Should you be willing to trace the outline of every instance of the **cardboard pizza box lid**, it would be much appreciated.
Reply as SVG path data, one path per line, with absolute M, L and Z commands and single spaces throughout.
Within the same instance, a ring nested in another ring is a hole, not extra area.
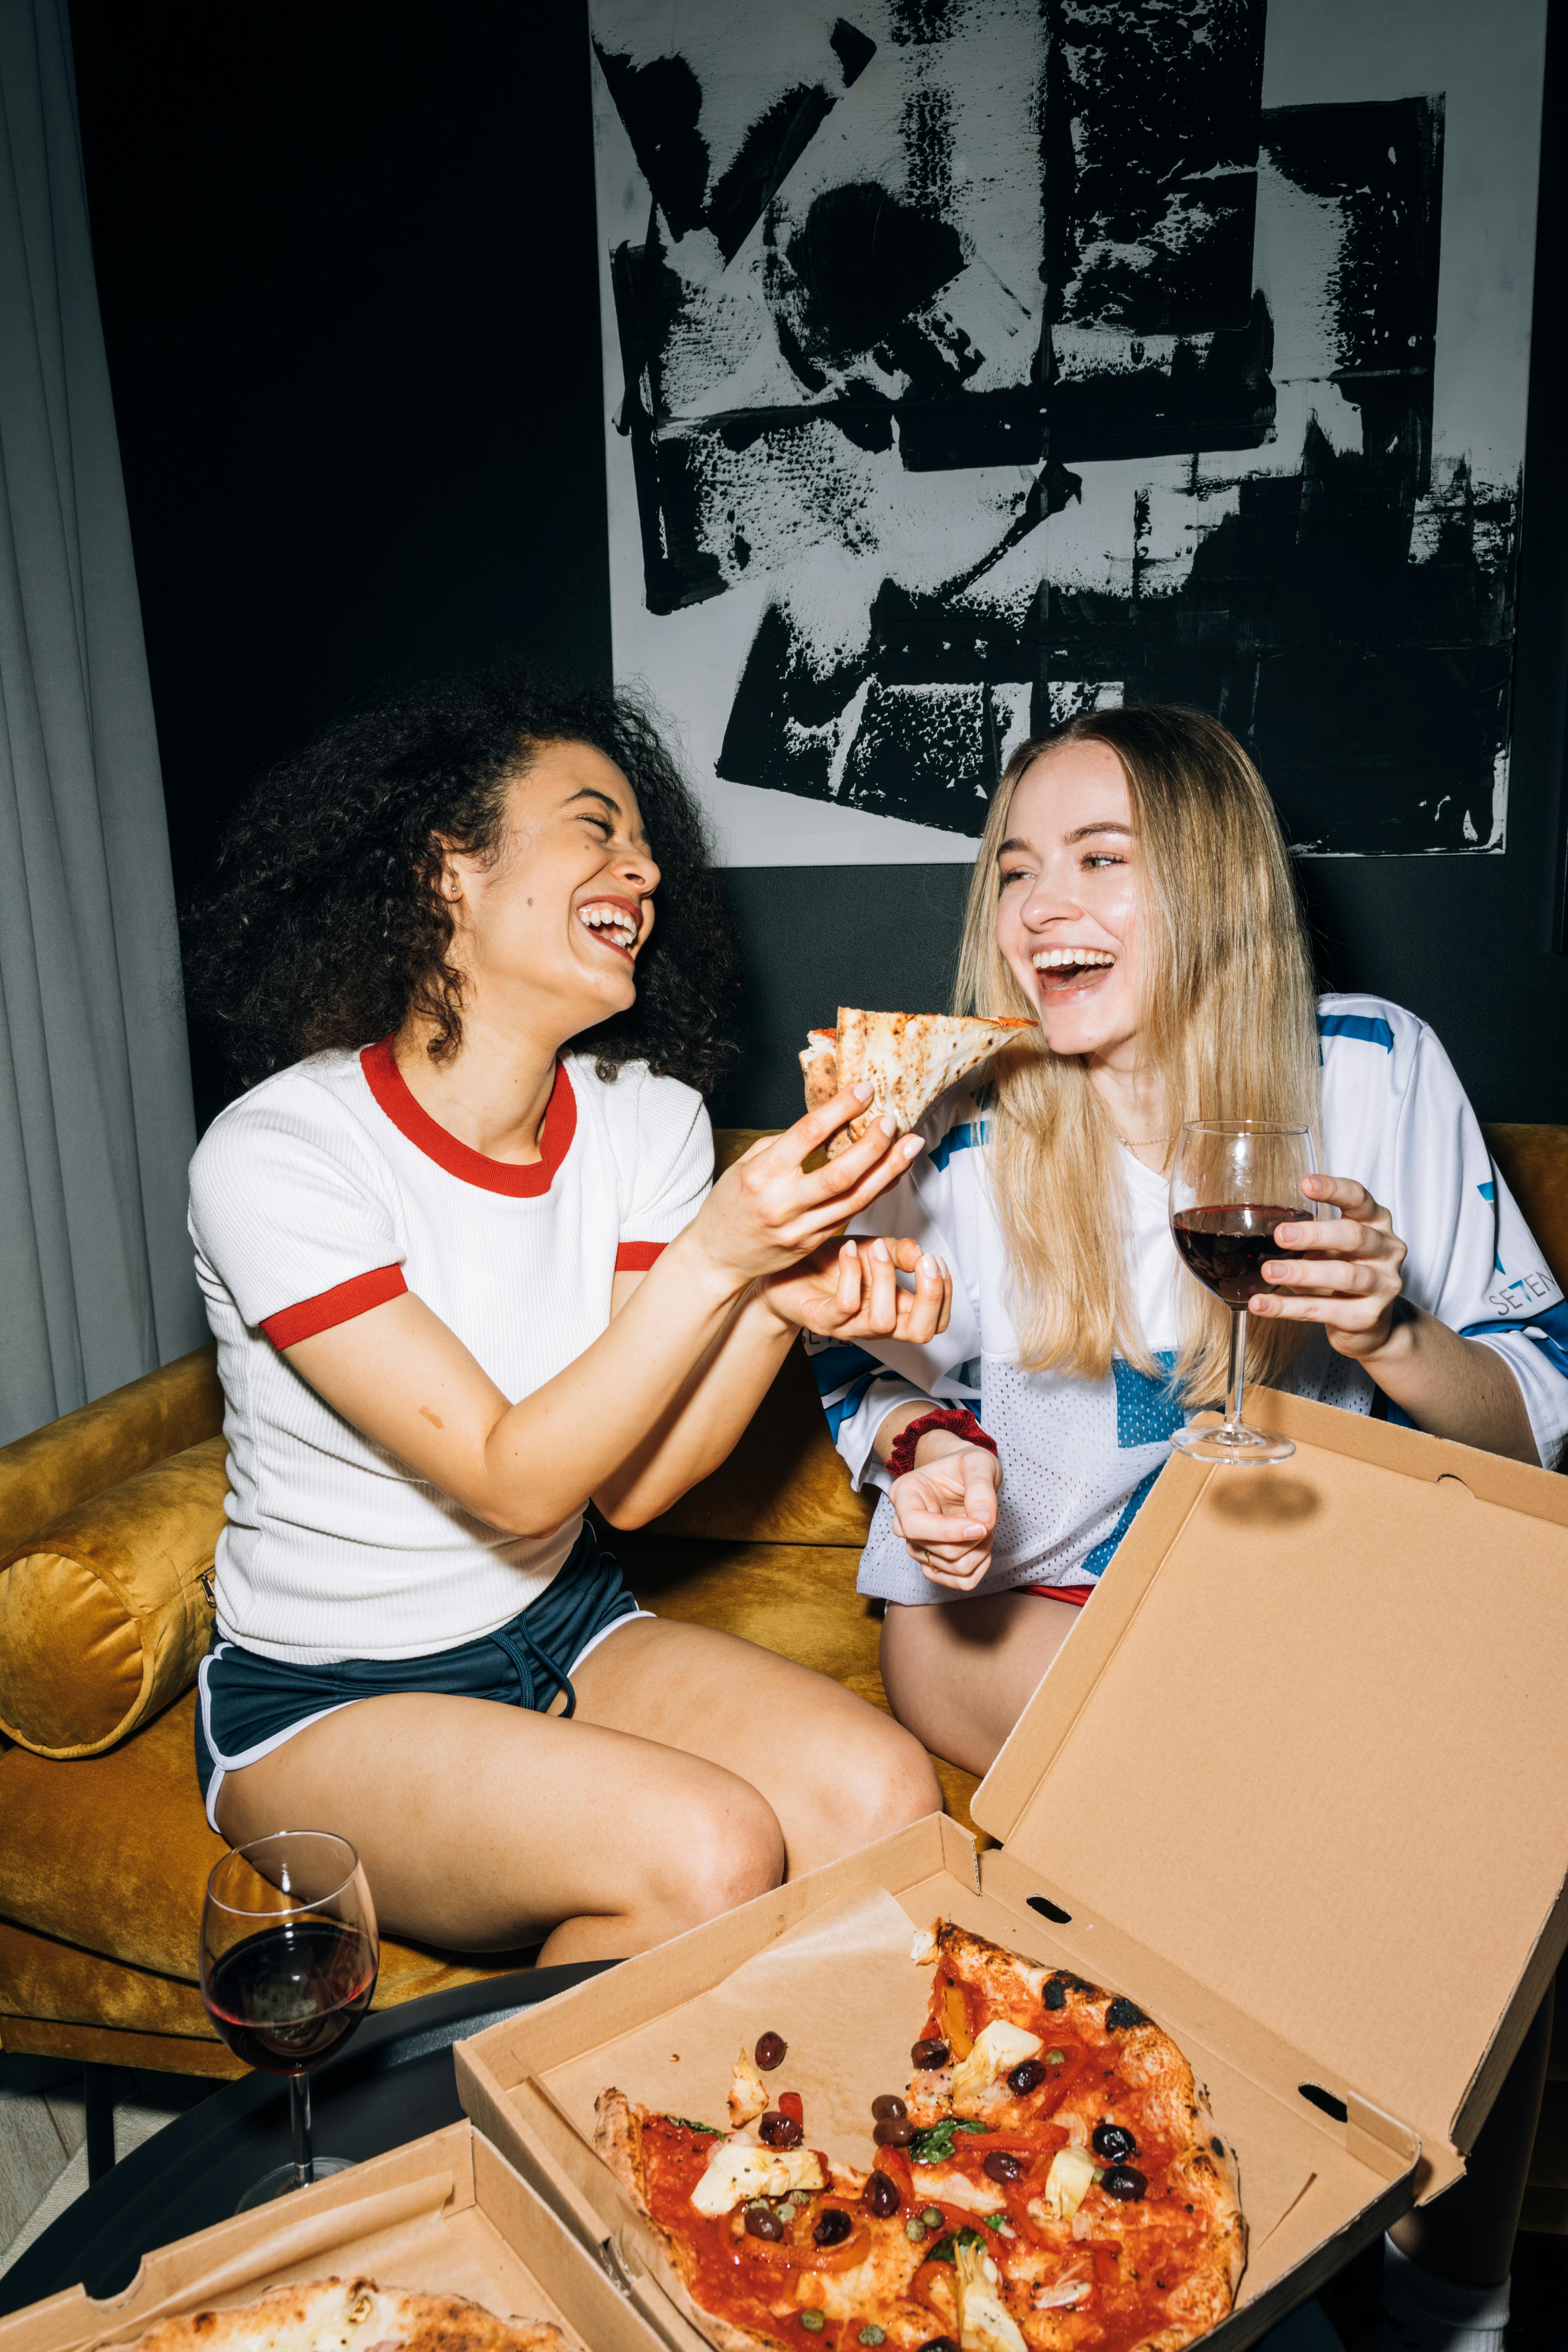
M 0 2318 L 0 2352 L 115 2352 L 168 2316 L 253 2303 L 276 2285 L 331 2276 L 369 2276 L 384 2288 L 459 2294 L 502 2316 L 554 2323 L 575 2352 L 669 2352 L 669 2347 L 545 2203 L 466 2119 L 285 2199 L 150 2252 L 122 2294 L 98 2302 L 77 2287 Z
M 1258 1469 L 1211 1467 L 1173 1456 L 972 1804 L 974 1820 L 1004 1846 L 982 1865 L 1038 1880 L 1033 1899 L 1088 1953 L 1129 1940 L 1286 2044 L 1312 2056 L 1306 2095 L 1341 2116 L 1358 2094 L 1418 2130 L 1438 2181 L 1474 2137 L 1568 1942 L 1568 1479 L 1405 1429 L 1261 1390 L 1248 1394 L 1247 1418 L 1295 1439 L 1294 1459 Z

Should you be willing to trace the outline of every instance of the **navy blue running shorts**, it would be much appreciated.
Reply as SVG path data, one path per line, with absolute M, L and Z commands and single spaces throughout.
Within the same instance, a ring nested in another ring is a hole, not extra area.
M 542 1713 L 564 1692 L 567 1716 L 576 1706 L 571 1677 L 596 1644 L 623 1622 L 652 1613 L 638 1609 L 613 1557 L 600 1552 L 592 1530 L 586 1526 L 549 1587 L 510 1621 L 493 1633 L 430 1654 L 394 1660 L 350 1659 L 320 1665 L 299 1664 L 268 1658 L 216 1633 L 199 1670 L 195 1738 L 196 1769 L 210 1823 L 217 1830 L 215 1811 L 224 1775 L 258 1760 L 310 1724 L 358 1700 L 384 1695 L 430 1693 L 477 1697 Z

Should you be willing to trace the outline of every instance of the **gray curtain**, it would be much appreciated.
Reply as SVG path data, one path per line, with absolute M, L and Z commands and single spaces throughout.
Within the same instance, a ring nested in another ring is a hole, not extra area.
M 196 1345 L 205 1336 L 184 1227 L 186 1168 L 195 1136 L 166 828 L 134 573 L 90 250 L 65 0 L 0 0 L 0 1444 Z

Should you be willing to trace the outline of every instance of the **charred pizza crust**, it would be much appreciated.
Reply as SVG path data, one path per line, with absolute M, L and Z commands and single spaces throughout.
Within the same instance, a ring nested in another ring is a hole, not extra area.
M 462 2297 L 380 2288 L 371 2278 L 330 2278 L 284 2286 L 247 2305 L 183 2315 L 163 2321 L 136 2341 L 129 2352 L 567 2352 L 568 2339 L 551 2323 L 500 2319 L 482 2306 Z

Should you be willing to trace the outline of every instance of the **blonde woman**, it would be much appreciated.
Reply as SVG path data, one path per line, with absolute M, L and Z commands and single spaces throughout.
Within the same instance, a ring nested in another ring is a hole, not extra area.
M 1288 1265 L 1291 1292 L 1255 1302 L 1250 1376 L 1363 1413 L 1381 1394 L 1394 1418 L 1529 1462 L 1552 1460 L 1568 1424 L 1568 1307 L 1500 1178 L 1450 1063 L 1424 1023 L 1373 996 L 1315 998 L 1309 949 L 1280 832 L 1263 782 L 1240 745 L 1212 718 L 1175 709 L 1098 711 L 1014 753 L 994 799 L 969 897 L 958 986 L 959 1010 L 1037 1016 L 1041 1040 L 996 1064 L 983 1099 L 950 1094 L 922 1129 L 927 1150 L 852 1231 L 910 1235 L 953 1269 L 949 1329 L 932 1344 L 808 1342 L 835 1441 L 857 1481 L 883 1488 L 858 1583 L 886 1602 L 881 1667 L 894 1712 L 931 1750 L 985 1771 L 1163 1465 L 1173 1431 L 1225 1391 L 1228 1312 L 1180 1270 L 1166 1223 L 1170 1160 L 1184 1120 L 1238 1115 L 1310 1126 L 1325 1171 L 1306 1185 L 1339 1218 L 1279 1231 L 1279 1243 L 1311 1252 Z

